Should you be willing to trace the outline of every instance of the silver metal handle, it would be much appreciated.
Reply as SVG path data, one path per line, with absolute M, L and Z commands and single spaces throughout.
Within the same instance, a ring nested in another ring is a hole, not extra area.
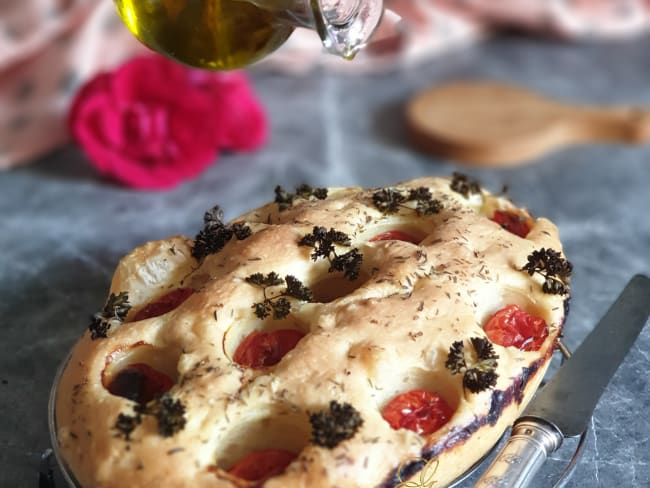
M 474 488 L 522 488 L 527 487 L 534 475 L 542 466 L 550 454 L 560 447 L 563 437 L 560 431 L 553 425 L 543 420 L 531 417 L 524 417 L 517 420 L 513 427 L 511 436 L 507 442 L 476 484 Z

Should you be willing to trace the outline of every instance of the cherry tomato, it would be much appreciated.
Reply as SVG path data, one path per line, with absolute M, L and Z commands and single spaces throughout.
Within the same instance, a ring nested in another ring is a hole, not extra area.
M 491 220 L 499 224 L 506 230 L 520 237 L 525 238 L 530 231 L 530 227 L 527 221 L 523 216 L 511 211 L 503 211 L 497 210 L 492 217 Z
M 535 351 L 539 349 L 548 335 L 548 327 L 546 323 L 542 318 L 533 316 L 529 314 L 516 305 L 512 304 L 496 312 L 485 324 L 484 329 L 488 337 L 493 343 L 506 347 L 512 346 L 525 351 Z
M 419 244 L 421 240 L 412 235 L 402 231 L 396 230 L 387 231 L 373 237 L 368 241 L 372 242 L 388 240 L 396 240 L 408 242 L 415 244 Z
M 278 449 L 265 449 L 251 452 L 243 458 L 238 461 L 234 466 L 229 469 L 229 473 L 239 478 L 249 481 L 253 481 L 260 482 L 255 486 L 261 486 L 266 480 L 283 472 L 292 461 L 296 458 L 296 454 L 286 450 Z
M 382 416 L 389 424 L 394 429 L 404 428 L 422 435 L 427 435 L 436 431 L 448 421 L 454 411 L 438 393 L 424 390 L 416 389 L 399 395 L 392 399 L 382 410 Z
M 108 385 L 108 391 L 114 395 L 119 396 L 144 404 L 170 390 L 174 383 L 170 377 L 144 363 L 133 363 L 118 372 Z
M 261 368 L 277 364 L 282 358 L 286 354 L 295 347 L 298 342 L 305 334 L 300 331 L 292 329 L 280 329 L 267 332 L 254 331 L 246 337 L 238 347 L 234 353 L 233 360 L 240 365 L 255 368 Z
M 137 321 L 162 315 L 176 308 L 193 294 L 194 290 L 190 288 L 179 288 L 168 293 L 148 304 L 137 312 L 132 321 Z

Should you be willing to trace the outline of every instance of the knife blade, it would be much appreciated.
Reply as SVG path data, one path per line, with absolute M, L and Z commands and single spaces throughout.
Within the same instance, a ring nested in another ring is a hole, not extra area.
M 530 483 L 549 455 L 561 446 L 563 438 L 578 436 L 584 431 L 602 394 L 643 328 L 650 313 L 650 278 L 643 275 L 635 275 L 628 283 L 622 292 L 600 321 L 571 357 L 538 393 L 513 425 L 511 437 L 476 484 L 474 488 L 495 488 L 499 487 L 522 488 Z

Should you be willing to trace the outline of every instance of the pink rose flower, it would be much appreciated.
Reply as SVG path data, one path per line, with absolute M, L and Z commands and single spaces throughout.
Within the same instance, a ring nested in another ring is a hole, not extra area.
M 98 74 L 77 93 L 69 114 L 69 126 L 72 135 L 101 174 L 133 187 L 143 189 L 167 189 L 198 175 L 217 159 L 219 149 L 238 150 L 254 150 L 266 141 L 267 127 L 265 115 L 243 73 L 221 73 L 201 71 L 183 66 L 161 56 L 152 55 L 132 59 L 111 73 Z
M 255 149 L 262 145 L 267 139 L 268 131 L 265 113 L 255 97 L 247 78 L 240 72 L 224 72 L 215 78 L 210 71 L 193 70 L 193 81 L 211 94 L 215 104 L 221 110 L 218 115 L 227 118 L 218 130 L 219 146 L 224 149 L 245 151 Z

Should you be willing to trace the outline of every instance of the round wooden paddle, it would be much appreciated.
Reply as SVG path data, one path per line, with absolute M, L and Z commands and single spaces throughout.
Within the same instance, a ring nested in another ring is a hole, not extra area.
M 407 123 L 411 140 L 418 147 L 427 152 L 477 165 L 492 166 L 514 166 L 525 162 L 548 151 L 570 144 L 597 142 L 641 143 L 650 140 L 650 111 L 618 107 L 610 108 L 573 105 L 550 99 L 516 86 L 491 82 L 456 82 L 431 88 L 415 96 L 407 106 Z

